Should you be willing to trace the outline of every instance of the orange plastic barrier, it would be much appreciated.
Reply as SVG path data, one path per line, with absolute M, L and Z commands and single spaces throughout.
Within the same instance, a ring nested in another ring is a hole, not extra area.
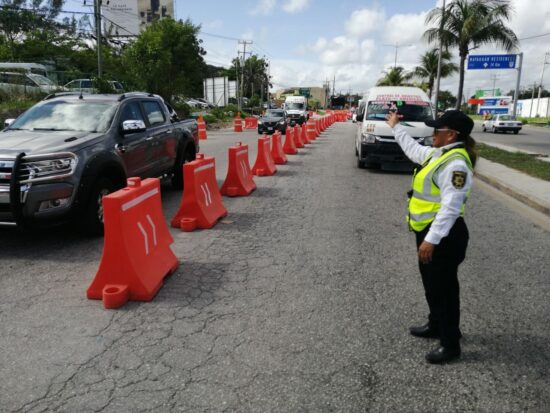
M 318 138 L 321 134 L 320 125 L 320 119 L 318 118 L 316 119 L 315 120 L 316 135 Z
M 272 157 L 276 165 L 277 164 L 287 164 L 287 159 L 285 155 L 281 141 L 281 133 L 277 130 L 272 136 L 272 144 L 271 151 Z
M 298 153 L 298 151 L 295 145 L 294 140 L 293 133 L 293 129 L 289 127 L 286 128 L 285 137 L 285 141 L 283 146 L 283 150 L 285 154 L 293 155 Z
M 256 189 L 256 185 L 253 178 L 249 163 L 248 149 L 248 145 L 237 142 L 235 146 L 228 148 L 229 160 L 226 178 L 220 190 L 222 195 L 233 196 L 246 196 Z
M 255 117 L 246 117 L 245 120 L 245 124 L 244 128 L 247 129 L 256 129 L 258 125 L 258 119 Z
M 203 118 L 202 114 L 200 114 L 198 120 L 197 119 L 198 129 L 198 135 L 199 139 L 203 140 L 207 139 L 206 124 Z
M 212 157 L 204 157 L 204 155 L 199 153 L 194 161 L 184 164 L 183 168 L 184 178 L 184 189 L 181 203 L 178 211 L 171 221 L 171 226 L 186 231 L 192 231 L 197 228 L 206 229 L 213 227 L 219 219 L 227 215 L 227 211 L 223 204 L 221 195 L 217 184 L 215 170 L 215 159 Z
M 303 123 L 305 124 L 302 124 L 301 131 L 301 139 L 304 144 L 310 144 L 311 142 L 307 137 L 307 122 Z
M 180 263 L 169 247 L 173 241 L 163 216 L 160 193 L 160 179 L 150 178 L 143 181 L 138 178 L 128 178 L 127 187 L 103 197 L 103 206 L 105 231 L 103 252 L 99 268 L 86 293 L 87 298 L 102 300 L 105 308 L 112 309 L 121 307 L 128 301 L 151 301 L 162 286 L 163 280 L 166 276 L 175 271 Z
M 240 116 L 240 113 L 238 112 L 236 117 L 234 119 L 234 132 L 243 132 L 243 129 L 242 120 Z
M 252 174 L 259 176 L 270 176 L 274 174 L 277 170 L 273 159 L 271 153 L 271 138 L 265 134 L 263 134 L 262 137 L 258 138 L 258 148 L 257 157 L 253 167 L 252 168 Z
M 304 144 L 301 139 L 301 130 L 299 125 L 295 125 L 293 129 L 293 131 L 294 143 L 297 148 L 304 148 Z
M 309 141 L 313 141 L 315 140 L 317 136 L 316 137 L 315 123 L 314 119 L 310 118 L 307 122 L 306 126 L 307 130 L 306 129 L 307 138 Z

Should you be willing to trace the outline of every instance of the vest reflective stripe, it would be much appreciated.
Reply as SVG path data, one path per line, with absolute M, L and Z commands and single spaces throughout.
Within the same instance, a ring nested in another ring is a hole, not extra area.
M 441 195 L 439 187 L 434 183 L 434 177 L 443 166 L 452 160 L 461 159 L 465 160 L 469 169 L 473 170 L 467 151 L 461 147 L 457 147 L 447 151 L 434 161 L 430 163 L 432 152 L 429 157 L 420 170 L 414 172 L 412 185 L 413 189 L 408 208 L 409 212 L 407 220 L 411 229 L 415 231 L 421 231 L 425 228 L 434 220 L 437 213 L 441 207 Z M 464 215 L 464 203 L 461 208 L 461 215 Z M 466 196 L 466 200 L 469 195 L 469 190 Z

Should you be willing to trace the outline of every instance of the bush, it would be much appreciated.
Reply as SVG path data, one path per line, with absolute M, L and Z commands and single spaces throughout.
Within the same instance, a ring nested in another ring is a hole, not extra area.
M 528 124 L 529 121 L 528 118 L 523 117 L 519 117 L 518 119 L 521 123 L 522 121 L 522 124 Z
M 219 119 L 215 116 L 211 114 L 207 114 L 203 116 L 203 120 L 208 124 L 216 123 L 218 120 Z
M 173 105 L 172 105 L 174 109 L 177 113 L 178 115 L 181 119 L 186 119 L 190 117 L 191 111 L 191 107 L 185 103 L 181 101 L 175 101 Z

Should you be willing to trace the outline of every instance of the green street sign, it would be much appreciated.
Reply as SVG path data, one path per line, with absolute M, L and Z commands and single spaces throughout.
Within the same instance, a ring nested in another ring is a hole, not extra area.
M 307 98 L 309 98 L 311 96 L 310 93 L 310 89 L 308 88 L 299 88 L 299 95 L 303 96 Z

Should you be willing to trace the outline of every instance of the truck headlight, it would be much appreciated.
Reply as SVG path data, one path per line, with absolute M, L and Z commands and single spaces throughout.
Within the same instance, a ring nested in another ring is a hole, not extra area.
M 280 125 L 284 125 L 285 124 L 285 120 L 281 120 L 278 122 Z
M 263 122 L 262 120 L 258 120 L 258 124 L 260 125 L 264 123 Z
M 362 133 L 361 136 L 361 142 L 364 143 L 374 143 L 380 138 L 377 136 L 372 134 L 368 134 Z
M 19 180 L 20 183 L 31 183 L 65 178 L 72 175 L 75 171 L 78 159 L 75 154 L 68 152 L 61 153 L 25 156 L 23 159 L 20 167 Z

